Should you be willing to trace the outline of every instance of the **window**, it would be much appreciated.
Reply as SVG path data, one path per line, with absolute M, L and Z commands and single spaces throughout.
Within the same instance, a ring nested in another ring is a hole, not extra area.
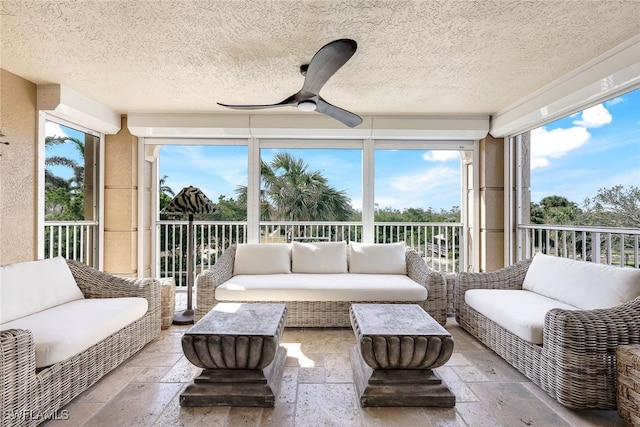
M 198 274 L 202 269 L 210 267 L 230 243 L 241 243 L 246 241 L 247 202 L 246 197 L 247 173 L 247 159 L 248 151 L 246 145 L 163 145 L 159 153 L 159 206 L 161 211 L 184 187 L 196 186 L 216 205 L 216 213 L 197 215 L 194 222 L 195 263 L 196 267 L 194 274 Z M 159 273 L 160 277 L 174 277 L 177 286 L 185 286 L 187 282 L 186 256 L 187 250 L 187 218 L 160 213 L 158 225 Z
M 284 242 L 293 240 L 306 241 L 317 241 L 360 240 L 361 226 L 354 224 L 350 226 L 349 222 L 360 221 L 362 206 L 362 151 L 358 149 L 261 149 L 261 240 L 267 242 Z M 300 223 L 296 225 L 285 224 L 293 221 Z M 313 224 L 313 222 L 324 222 L 330 224 Z
M 95 266 L 97 251 L 98 200 L 96 190 L 100 137 L 85 130 L 50 120 L 45 120 L 44 201 L 44 218 L 45 224 L 43 244 L 44 257 L 48 258 L 58 256 L 77 260 Z
M 460 152 L 447 150 L 390 150 L 377 149 L 375 153 L 375 191 L 376 221 L 391 222 L 425 222 L 460 221 L 461 181 Z
M 637 213 L 640 206 L 640 131 L 637 113 L 640 109 L 640 90 L 639 88 L 533 130 L 515 138 L 522 143 L 522 164 L 531 164 L 522 172 L 525 189 L 521 194 L 522 210 L 518 236 L 519 258 L 528 258 L 537 252 L 583 260 L 638 268 L 640 261 L 638 257 L 638 243 L 640 223 Z M 530 180 L 530 194 L 526 190 L 526 184 Z

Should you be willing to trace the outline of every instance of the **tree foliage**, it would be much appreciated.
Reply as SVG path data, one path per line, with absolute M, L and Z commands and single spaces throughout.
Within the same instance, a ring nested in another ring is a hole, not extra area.
M 45 220 L 51 221 L 60 220 L 84 220 L 84 185 L 85 173 L 84 160 L 80 162 L 65 156 L 46 156 L 45 161 Z M 80 155 L 84 159 L 85 143 L 77 139 L 65 136 L 46 136 L 45 141 L 45 150 L 55 146 L 71 142 Z M 51 166 L 61 166 L 70 169 L 72 173 L 71 178 L 67 179 L 57 175 L 52 170 Z
M 310 170 L 308 165 L 303 159 L 297 158 L 286 152 L 278 152 L 269 163 L 261 161 L 261 220 L 307 221 L 349 221 L 355 213 L 350 205 L 351 201 L 344 190 L 338 190 L 331 186 L 321 172 Z M 237 191 L 238 200 L 247 201 L 247 187 L 239 187 Z
M 617 227 L 640 228 L 640 188 L 635 186 L 630 186 L 626 188 L 621 185 L 616 185 L 610 188 L 601 188 L 594 197 L 585 199 L 584 204 L 582 221 L 584 225 L 596 225 Z
M 538 203 L 531 202 L 531 224 L 575 224 L 581 213 L 581 211 L 577 204 L 561 196 L 554 195 L 545 197 Z
M 457 205 L 448 210 L 442 209 L 437 212 L 430 208 L 426 209 L 418 208 L 410 208 L 402 210 L 397 209 L 393 209 L 389 207 L 375 210 L 374 219 L 377 222 L 460 222 L 460 209 Z
M 538 203 L 531 202 L 531 224 L 569 225 L 582 225 L 635 228 L 640 227 L 640 188 L 633 186 L 626 187 L 622 185 L 616 185 L 610 188 L 600 188 L 596 195 L 591 198 L 586 198 L 581 209 L 576 203 L 564 197 L 555 195 L 545 197 Z

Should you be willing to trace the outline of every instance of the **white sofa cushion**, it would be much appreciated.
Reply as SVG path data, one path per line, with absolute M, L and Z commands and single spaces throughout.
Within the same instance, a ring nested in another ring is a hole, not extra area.
M 351 242 L 349 246 L 349 273 L 355 273 L 378 274 L 407 274 L 406 261 L 406 246 L 404 242 L 389 244 L 367 244 Z
M 560 257 L 550 256 L 538 253 L 533 259 L 527 271 L 523 284 L 524 289 L 540 294 L 583 309 L 592 309 L 613 307 L 629 301 L 640 295 L 640 270 L 573 260 Z
M 225 301 L 423 301 L 428 297 L 426 288 L 415 282 L 405 275 L 377 275 L 347 273 L 343 274 L 288 274 L 266 275 L 245 275 L 235 276 L 215 289 L 215 299 Z
M 239 244 L 236 249 L 233 274 L 235 275 L 250 274 L 278 274 L 291 272 L 291 246 L 288 244 Z
M 527 290 L 481 289 L 473 289 L 465 292 L 465 302 L 472 308 L 512 333 L 526 341 L 536 344 L 543 344 L 543 328 L 546 313 L 553 308 L 558 308 L 574 310 L 578 308 Z
M 328 242 L 308 243 L 292 242 L 291 247 L 292 269 L 293 273 L 348 273 L 347 258 L 347 243 L 343 241 L 341 242 Z
M 120 298 L 90 299 L 76 300 L 0 325 L 0 329 L 8 329 L 13 328 L 31 330 L 34 339 L 37 368 L 48 366 L 65 360 L 89 348 L 142 317 L 148 310 L 148 301 L 143 298 Z
M 0 323 L 4 323 L 45 310 L 52 307 L 72 301 L 84 298 L 64 258 L 60 257 L 55 258 L 18 263 L 0 267 Z

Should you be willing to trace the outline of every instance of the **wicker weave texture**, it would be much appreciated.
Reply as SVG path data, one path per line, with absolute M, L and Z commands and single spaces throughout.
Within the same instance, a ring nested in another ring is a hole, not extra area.
M 635 426 L 640 425 L 640 345 L 623 345 L 616 348 L 617 368 L 617 395 L 618 401 L 617 406 L 619 415 L 629 424 Z
M 287 327 L 350 327 L 349 307 L 353 303 L 358 303 L 362 301 L 268 301 L 270 302 L 287 304 Z M 408 277 L 427 288 L 428 297 L 425 301 L 411 302 L 419 305 L 443 326 L 446 322 L 447 302 L 446 282 L 443 275 L 427 266 L 417 252 L 408 249 L 406 257 Z M 229 302 L 217 300 L 215 296 L 215 288 L 231 278 L 233 274 L 233 269 L 236 246 L 232 245 L 225 251 L 212 268 L 204 271 L 197 276 L 197 303 L 195 311 L 196 321 L 207 313 L 219 302 Z M 367 301 L 363 303 L 399 303 L 384 301 Z M 231 301 L 248 303 L 264 301 Z
M 61 362 L 37 371 L 35 367 L 35 349 L 32 336 L 29 331 L 17 329 L 0 331 L 0 384 L 1 388 L 0 405 L 0 413 L 3 417 L 2 426 L 34 426 L 53 416 L 61 408 L 121 363 L 159 335 L 161 318 L 160 307 L 160 283 L 154 279 L 127 279 L 100 272 L 83 264 L 72 261 L 67 261 L 74 277 L 86 298 L 145 297 L 149 304 L 147 313 L 141 318 L 76 356 Z
M 175 310 L 175 280 L 172 278 L 164 278 L 160 279 L 161 287 L 161 328 L 166 329 L 170 327 L 173 321 Z
M 460 273 L 455 284 L 456 319 L 461 326 L 484 343 L 560 403 L 570 408 L 583 409 L 616 409 L 616 346 L 640 343 L 640 297 L 614 308 L 591 310 L 572 310 L 552 309 L 547 313 L 543 330 L 543 346 L 534 345 L 511 333 L 464 303 L 464 293 L 470 289 L 520 289 L 531 260 L 525 260 L 501 270 L 489 273 Z

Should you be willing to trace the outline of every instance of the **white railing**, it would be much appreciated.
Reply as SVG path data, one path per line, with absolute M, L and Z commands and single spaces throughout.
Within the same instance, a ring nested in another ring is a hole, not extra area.
M 203 270 L 211 267 L 226 248 L 232 244 L 247 242 L 247 222 L 207 221 L 193 221 L 194 237 L 193 242 L 195 247 L 193 251 L 194 279 Z M 157 247 L 156 267 L 159 277 L 173 277 L 177 287 L 186 286 L 187 231 L 188 221 L 184 220 L 178 221 L 161 220 L 157 222 L 157 233 L 156 237 Z
M 462 240 L 462 223 L 387 223 L 379 222 L 374 225 L 375 243 L 388 243 L 403 242 L 420 253 L 427 265 L 441 272 L 459 272 L 465 264 L 460 249 L 464 247 Z M 362 224 L 357 222 L 293 222 L 269 221 L 260 223 L 260 243 L 287 243 L 293 241 L 311 242 L 316 241 L 362 241 Z M 203 221 L 194 221 L 194 277 L 204 269 L 210 268 L 230 244 L 247 242 L 247 222 Z M 186 286 L 186 261 L 187 221 L 172 221 L 162 220 L 157 222 L 157 269 L 159 277 L 174 277 L 177 286 Z
M 98 223 L 94 221 L 45 221 L 44 242 L 44 258 L 51 258 L 60 256 L 94 266 L 96 259 L 96 240 Z
M 520 259 L 529 258 L 539 252 L 550 255 L 605 264 L 640 268 L 640 228 L 626 228 L 565 226 L 529 224 L 518 226 L 519 233 Z

